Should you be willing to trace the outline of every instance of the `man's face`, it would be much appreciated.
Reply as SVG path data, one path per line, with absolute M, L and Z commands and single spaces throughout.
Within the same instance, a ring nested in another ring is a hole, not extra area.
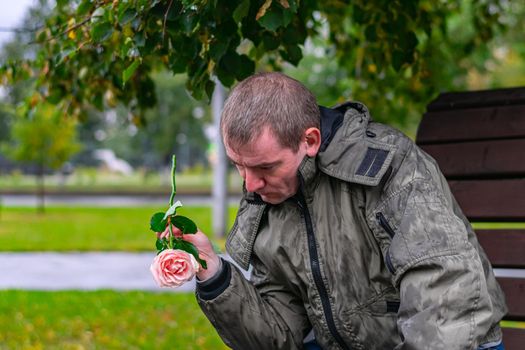
M 226 142 L 225 147 L 227 155 L 236 167 L 245 181 L 246 190 L 259 194 L 264 201 L 273 204 L 277 204 L 282 202 L 296 193 L 299 185 L 297 174 L 298 167 L 307 153 L 307 143 L 301 142 L 299 149 L 295 154 L 291 149 L 282 147 L 274 136 L 269 128 L 265 128 L 261 135 L 252 142 L 237 149 L 232 149 Z

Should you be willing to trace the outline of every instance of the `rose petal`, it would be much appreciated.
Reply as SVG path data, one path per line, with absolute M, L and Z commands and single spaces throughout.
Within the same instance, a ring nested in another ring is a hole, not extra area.
M 181 250 L 166 249 L 155 257 L 150 267 L 150 270 L 157 284 L 161 287 L 177 287 L 192 279 L 199 270 L 200 267 L 193 255 Z

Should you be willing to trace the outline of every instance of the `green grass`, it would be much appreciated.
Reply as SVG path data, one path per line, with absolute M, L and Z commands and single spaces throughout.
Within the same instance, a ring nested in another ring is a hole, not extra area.
M 501 327 L 506 328 L 512 328 L 525 329 L 525 322 L 519 321 L 501 321 L 500 323 Z
M 156 349 L 227 349 L 209 322 L 198 307 L 193 294 L 183 293 L 116 292 L 110 291 L 84 292 L 77 291 L 57 292 L 12 291 L 0 291 L 0 350 L 35 349 Z
M 495 222 L 474 222 L 476 223 L 472 223 L 473 228 L 481 230 L 484 229 L 498 230 L 499 229 L 525 229 L 525 222 L 501 222 L 503 223 Z
M 16 291 L 0 291 L 0 350 L 55 349 L 109 349 L 153 349 L 157 350 L 168 349 L 184 350 L 189 349 L 228 349 L 222 342 L 214 329 L 198 307 L 193 294 L 183 293 L 116 292 L 110 291 L 83 292 L 77 291 L 51 292 Z M 506 327 L 523 328 L 523 322 L 511 322 L 505 321 L 501 324 Z
M 152 214 L 166 209 L 160 207 L 106 208 L 80 207 L 47 207 L 45 214 L 38 214 L 34 208 L 23 208 L 7 207 L 1 208 L 0 219 L 0 251 L 153 251 L 155 247 L 155 234 L 149 230 L 149 221 Z M 192 218 L 203 232 L 211 234 L 211 207 L 188 207 L 179 208 L 178 213 Z M 231 227 L 237 209 L 232 207 L 229 213 Z M 223 247 L 224 239 L 213 239 L 219 247 Z

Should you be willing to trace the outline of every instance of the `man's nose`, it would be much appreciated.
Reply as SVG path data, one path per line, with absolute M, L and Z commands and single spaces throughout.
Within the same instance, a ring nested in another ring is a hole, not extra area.
M 264 179 L 253 172 L 254 171 L 247 170 L 245 172 L 245 186 L 247 191 L 250 192 L 256 192 L 263 188 L 265 184 Z

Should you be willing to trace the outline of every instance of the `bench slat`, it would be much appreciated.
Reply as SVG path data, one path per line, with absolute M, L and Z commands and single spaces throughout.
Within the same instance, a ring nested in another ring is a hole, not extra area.
M 508 314 L 504 318 L 506 319 L 522 321 L 525 320 L 525 279 L 521 278 L 498 277 L 497 279 L 504 292 L 506 298 L 506 302 L 509 309 Z
M 453 110 L 434 112 L 428 112 L 424 115 L 417 132 L 417 143 L 420 144 L 452 142 L 485 139 L 499 139 L 521 137 L 525 137 L 525 105 L 514 105 L 510 106 L 499 106 L 484 108 L 472 108 L 459 111 Z
M 496 230 L 476 230 L 476 233 L 478 240 L 485 251 L 493 266 L 497 268 L 525 268 L 525 230 L 513 229 L 500 229 Z
M 516 88 L 509 88 L 488 90 L 472 91 L 458 92 L 442 93 L 426 107 L 428 111 L 471 108 L 471 107 L 490 106 L 521 104 L 525 103 L 525 87 L 518 87 Z
M 503 334 L 503 342 L 506 350 L 518 350 L 523 349 L 525 342 L 525 329 L 513 328 L 502 328 Z
M 472 221 L 525 221 L 525 178 L 521 179 L 481 180 L 453 180 L 449 181 L 450 188 L 466 216 Z
M 448 178 L 497 177 L 525 177 L 525 137 L 524 139 L 504 140 L 500 140 L 477 142 L 456 143 L 435 145 L 422 145 L 420 146 L 437 161 L 443 174 Z

